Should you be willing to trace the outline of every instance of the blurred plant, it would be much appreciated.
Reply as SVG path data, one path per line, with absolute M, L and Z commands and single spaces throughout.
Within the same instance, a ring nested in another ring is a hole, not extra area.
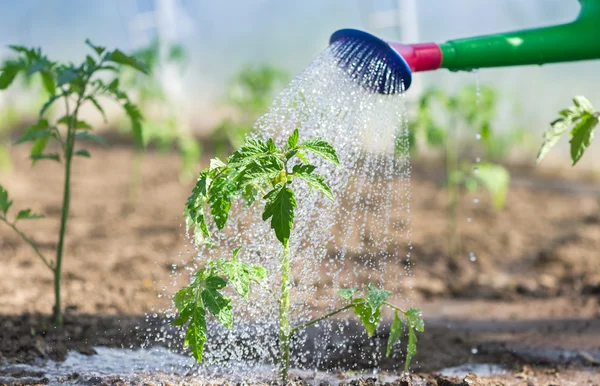
M 148 75 L 141 74 L 127 66 L 122 66 L 121 70 L 122 84 L 124 89 L 129 91 L 144 115 L 150 118 L 142 123 L 144 135 L 144 145 L 156 144 L 159 150 L 165 152 L 175 146 L 180 153 L 181 161 L 180 178 L 184 180 L 189 179 L 193 176 L 193 171 L 201 152 L 200 145 L 190 133 L 183 129 L 184 125 L 179 115 L 175 110 L 160 79 L 161 66 L 171 63 L 176 64 L 182 71 L 186 62 L 187 54 L 183 46 L 176 44 L 168 45 L 165 63 L 161 63 L 161 48 L 159 40 L 155 39 L 148 45 L 132 53 L 132 57 L 147 65 Z M 143 163 L 143 153 L 139 150 L 134 156 L 132 163 L 132 175 L 130 183 L 129 205 L 136 201 L 141 183 L 141 170 Z M 159 110 L 159 114 L 151 114 L 157 110 Z
M 269 106 L 279 90 L 288 82 L 290 76 L 283 70 L 271 65 L 253 66 L 247 65 L 234 75 L 230 81 L 224 99 L 225 104 L 234 110 L 233 115 L 222 121 L 212 134 L 212 139 L 215 143 L 217 156 L 228 153 L 226 147 L 237 148 L 243 144 L 246 136 L 252 129 L 255 121 L 262 115 L 267 112 Z
M 81 141 L 95 141 L 106 146 L 104 139 L 92 133 L 92 126 L 79 118 L 80 108 L 89 102 L 104 116 L 104 111 L 97 98 L 101 96 L 111 97 L 119 103 L 131 120 L 133 134 L 137 145 L 143 146 L 141 121 L 142 117 L 137 107 L 119 87 L 118 69 L 113 65 L 118 64 L 127 65 L 141 72 L 146 72 L 145 67 L 136 60 L 117 49 L 109 51 L 86 40 L 86 44 L 94 51 L 95 56 L 87 55 L 85 60 L 79 65 L 60 63 L 49 60 L 38 48 L 28 48 L 20 46 L 10 46 L 12 50 L 19 54 L 18 58 L 5 63 L 0 72 L 0 89 L 4 90 L 11 85 L 19 73 L 31 74 L 40 73 L 45 89 L 50 96 L 40 111 L 38 121 L 26 129 L 17 143 L 31 142 L 30 158 L 34 166 L 39 160 L 51 160 L 64 163 L 64 186 L 57 248 L 55 262 L 45 258 L 30 239 L 17 226 L 17 220 L 36 219 L 43 217 L 32 213 L 31 209 L 20 210 L 12 221 L 7 218 L 8 211 L 12 203 L 5 188 L 0 188 L 0 220 L 12 228 L 35 252 L 42 261 L 53 273 L 55 302 L 53 309 L 54 322 L 58 326 L 62 325 L 61 294 L 61 280 L 63 253 L 71 198 L 71 167 L 75 156 L 89 158 L 91 153 L 85 149 L 75 149 L 75 144 Z M 48 109 L 58 101 L 64 102 L 65 115 L 53 122 L 46 118 Z M 108 84 L 98 75 L 105 72 L 117 73 Z M 59 152 L 46 152 L 50 140 L 53 140 Z
M 560 117 L 551 122 L 550 127 L 544 132 L 543 137 L 544 140 L 537 156 L 537 163 L 541 162 L 550 150 L 566 132 L 570 130 L 570 153 L 572 161 L 572 166 L 575 166 L 591 143 L 596 128 L 599 122 L 600 112 L 595 111 L 590 101 L 585 96 L 577 96 L 573 98 L 574 105 L 560 111 L 559 113 Z
M 460 164 L 459 159 L 460 152 L 458 132 L 459 126 L 475 132 L 483 147 L 484 155 L 493 161 L 504 156 L 509 143 L 520 136 L 522 131 L 516 130 L 504 136 L 495 135 L 492 124 L 497 106 L 497 92 L 492 87 L 467 85 L 459 90 L 455 95 L 450 95 L 437 88 L 431 88 L 425 91 L 418 103 L 416 119 L 409 123 L 410 151 L 414 155 L 420 147 L 443 147 L 445 151 L 445 164 L 447 180 L 448 202 L 448 254 L 453 265 L 457 267 L 457 255 L 459 248 L 459 240 L 457 232 L 458 203 L 460 186 L 465 186 L 469 191 L 484 189 L 491 194 L 494 207 L 501 209 L 504 204 L 510 178 L 508 171 L 501 166 L 492 163 L 480 164 Z M 440 116 L 445 119 L 446 129 L 433 117 L 437 107 Z

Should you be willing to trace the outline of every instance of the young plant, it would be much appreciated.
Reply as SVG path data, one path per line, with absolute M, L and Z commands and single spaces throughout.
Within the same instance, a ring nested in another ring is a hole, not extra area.
M 185 213 L 188 228 L 192 227 L 197 241 L 213 244 L 207 221 L 209 209 L 217 229 L 221 230 L 225 227 L 233 199 L 242 198 L 249 206 L 260 199 L 264 204 L 263 221 L 270 221 L 270 226 L 281 245 L 279 272 L 282 284 L 276 294 L 279 307 L 279 350 L 278 368 L 281 381 L 286 383 L 290 362 L 290 343 L 293 334 L 309 326 L 344 311 L 353 309 L 364 325 L 369 336 L 373 335 L 380 321 L 382 308 L 386 306 L 396 311 L 390 334 L 387 355 L 402 333 L 400 313 L 405 317 L 409 335 L 406 369 L 416 352 L 416 331 L 424 331 L 423 322 L 417 309 L 403 310 L 387 302 L 391 292 L 376 288 L 373 284 L 368 284 L 365 297 L 353 299 L 358 289 L 339 289 L 338 294 L 349 303 L 334 311 L 303 324 L 292 327 L 289 319 L 291 275 L 289 242 L 294 225 L 296 202 L 296 193 L 293 189 L 299 179 L 334 201 L 333 193 L 322 176 L 315 173 L 316 167 L 306 161 L 305 152 L 311 152 L 339 166 L 339 160 L 335 150 L 325 140 L 314 138 L 299 142 L 299 130 L 295 130 L 283 148 L 278 148 L 272 139 L 266 141 L 248 140 L 224 162 L 213 158 L 210 167 L 202 172 L 194 189 L 186 204 Z M 217 292 L 229 283 L 243 298 L 247 298 L 251 282 L 262 283 L 269 275 L 264 268 L 241 262 L 237 259 L 239 250 L 235 250 L 231 260 L 223 259 L 209 263 L 196 274 L 192 284 L 178 291 L 173 301 L 180 315 L 172 324 L 179 325 L 187 324 L 185 344 L 190 347 L 195 358 L 200 362 L 202 358 L 207 331 L 206 322 L 207 311 L 226 327 L 233 328 L 231 299 Z
M 20 211 L 13 222 L 7 220 L 6 215 L 11 202 L 7 199 L 7 192 L 3 189 L 0 194 L 3 198 L 3 221 L 10 226 L 27 243 L 32 247 L 38 256 L 53 273 L 55 302 L 53 310 L 54 323 L 62 326 L 61 297 L 61 278 L 65 239 L 71 199 L 71 174 L 72 164 L 77 157 L 90 158 L 90 152 L 83 148 L 76 148 L 76 144 L 82 141 L 93 141 L 106 145 L 105 139 L 91 132 L 92 126 L 78 117 L 81 107 L 86 104 L 91 104 L 105 117 L 104 110 L 97 99 L 102 96 L 111 97 L 119 103 L 131 120 L 133 134 L 138 146 L 142 146 L 141 115 L 137 107 L 119 87 L 118 69 L 114 65 L 127 65 L 141 72 L 146 72 L 145 67 L 136 60 L 119 50 L 108 51 L 103 47 L 95 46 L 88 39 L 86 43 L 92 50 L 94 55 L 87 55 L 85 60 L 78 65 L 60 63 L 49 60 L 38 47 L 29 49 L 21 46 L 11 46 L 12 50 L 19 54 L 19 57 L 6 63 L 0 72 L 0 89 L 8 88 L 19 73 L 33 74 L 40 73 L 44 87 L 50 96 L 41 109 L 38 121 L 26 129 L 17 143 L 32 142 L 30 157 L 33 164 L 41 160 L 52 160 L 64 164 L 64 186 L 60 220 L 60 225 L 55 261 L 44 258 L 33 242 L 16 227 L 16 221 L 21 219 L 40 218 L 27 209 Z M 47 117 L 48 109 L 60 101 L 64 103 L 65 115 L 53 121 Z M 110 82 L 106 83 L 98 74 L 107 72 L 115 74 Z M 51 140 L 55 146 L 50 152 L 46 150 Z M 52 151 L 58 147 L 58 152 Z
M 573 98 L 574 105 L 559 112 L 560 117 L 553 121 L 543 135 L 544 140 L 537 156 L 537 163 L 541 162 L 550 150 L 566 132 L 570 130 L 570 153 L 572 161 L 572 166 L 575 166 L 591 143 L 596 128 L 600 119 L 600 112 L 595 111 L 590 101 L 585 96 L 577 96 Z

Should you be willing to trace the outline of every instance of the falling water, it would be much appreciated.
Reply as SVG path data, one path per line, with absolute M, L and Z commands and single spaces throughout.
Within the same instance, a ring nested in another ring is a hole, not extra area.
M 323 137 L 337 150 L 342 166 L 336 167 L 316 157 L 308 156 L 329 184 L 336 198 L 333 203 L 301 182 L 295 183 L 297 205 L 295 226 L 291 235 L 292 267 L 292 325 L 298 324 L 341 306 L 334 289 L 341 287 L 365 287 L 369 281 L 394 292 L 393 301 L 404 305 L 410 270 L 409 238 L 410 224 L 410 168 L 408 156 L 408 139 L 403 96 L 400 92 L 384 95 L 371 92 L 364 86 L 370 81 L 382 82 L 389 91 L 401 91 L 402 84 L 379 59 L 370 55 L 367 49 L 351 44 L 335 43 L 317 57 L 275 100 L 267 113 L 257 121 L 253 136 L 261 139 L 272 138 L 281 146 L 297 127 L 300 133 L 300 141 L 315 136 Z M 248 371 L 249 363 L 270 363 L 277 354 L 277 302 L 268 291 L 255 286 L 248 301 L 242 301 L 234 295 L 234 328 L 231 332 L 214 322 L 210 322 L 205 363 L 197 371 L 202 374 L 242 366 Z M 277 275 L 280 247 L 267 223 L 261 221 L 262 205 L 257 203 L 249 208 L 234 205 L 226 229 L 216 236 L 218 248 L 210 249 L 199 247 L 197 256 L 188 267 L 191 274 L 211 259 L 227 256 L 235 248 L 243 246 L 241 257 L 244 261 L 265 266 L 270 272 L 269 287 L 273 293 L 278 293 L 280 279 Z M 345 326 L 321 322 L 314 346 L 327 349 L 293 355 L 293 367 L 318 367 L 333 350 L 345 352 L 348 342 L 334 338 Z M 360 353 L 374 369 L 379 359 L 379 347 L 375 347 L 369 352 Z M 348 54 L 356 60 L 342 69 L 337 61 Z M 300 334 L 294 345 L 298 348 L 306 343 L 307 335 Z M 180 285 L 187 284 L 188 276 L 177 279 Z M 348 75 L 359 74 L 361 82 Z

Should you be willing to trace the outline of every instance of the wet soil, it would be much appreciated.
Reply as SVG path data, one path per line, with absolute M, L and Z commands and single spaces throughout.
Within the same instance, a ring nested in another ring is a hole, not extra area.
M 414 165 L 412 188 L 412 289 L 407 288 L 406 280 L 389 280 L 393 289 L 406 291 L 425 312 L 428 332 L 419 337 L 419 350 L 414 369 L 428 374 L 420 378 L 430 384 L 478 384 L 473 382 L 435 380 L 435 371 L 468 363 L 493 363 L 509 366 L 509 374 L 480 384 L 532 385 L 567 384 L 598 384 L 600 353 L 600 265 L 597 260 L 600 249 L 600 191 L 587 184 L 585 189 L 556 189 L 557 184 L 525 171 L 511 189 L 505 210 L 494 211 L 483 193 L 478 204 L 473 202 L 475 196 L 463 193 L 459 217 L 460 249 L 453 259 L 446 252 L 446 198 L 443 184 L 430 165 Z M 183 234 L 182 205 L 193 183 L 179 181 L 177 156 L 151 153 L 145 157 L 140 193 L 129 200 L 131 151 L 119 148 L 109 150 L 93 148 L 92 159 L 77 164 L 74 171 L 72 207 L 64 266 L 63 301 L 67 311 L 64 330 L 56 331 L 47 318 L 53 301 L 51 274 L 8 228 L 0 226 L 0 361 L 29 362 L 38 357 L 61 360 L 69 349 L 93 355 L 93 346 L 137 347 L 145 341 L 146 329 L 152 330 L 161 320 L 145 318 L 167 302 L 158 296 L 172 287 L 171 274 L 194 255 Z M 13 149 L 14 171 L 0 174 L 1 183 L 9 189 L 16 209 L 28 206 L 47 215 L 46 219 L 22 224 L 44 254 L 51 255 L 55 249 L 62 187 L 61 169 L 56 163 L 42 162 L 31 170 L 23 148 Z M 390 279 L 404 276 L 405 261 L 388 266 Z M 195 384 L 192 378 L 171 379 L 165 374 L 164 384 Z M 96 384 L 132 384 L 117 378 L 99 378 Z M 469 260 L 469 251 L 476 253 L 476 262 Z M 138 384 L 153 384 L 151 379 L 141 379 Z M 402 242 L 389 248 L 407 249 Z M 358 359 L 355 368 L 366 367 Z

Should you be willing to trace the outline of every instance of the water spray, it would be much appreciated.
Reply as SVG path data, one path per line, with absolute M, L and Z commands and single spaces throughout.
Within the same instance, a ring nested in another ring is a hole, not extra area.
M 445 68 L 451 71 L 469 71 L 481 68 L 502 67 L 579 61 L 583 60 L 600 59 L 600 34 L 597 28 L 600 18 L 600 0 L 579 0 L 581 7 L 580 13 L 573 22 L 559 25 L 452 40 L 440 44 L 434 43 L 404 44 L 393 42 L 386 42 L 368 33 L 353 29 L 344 29 L 336 31 L 330 38 L 330 44 L 335 45 L 334 53 L 339 60 L 340 66 L 347 69 L 350 75 L 372 91 L 384 94 L 389 94 L 403 91 L 409 88 L 412 80 L 412 72 L 430 71 Z M 366 63 L 379 63 L 382 67 L 380 77 L 370 78 L 363 76 L 370 66 Z

